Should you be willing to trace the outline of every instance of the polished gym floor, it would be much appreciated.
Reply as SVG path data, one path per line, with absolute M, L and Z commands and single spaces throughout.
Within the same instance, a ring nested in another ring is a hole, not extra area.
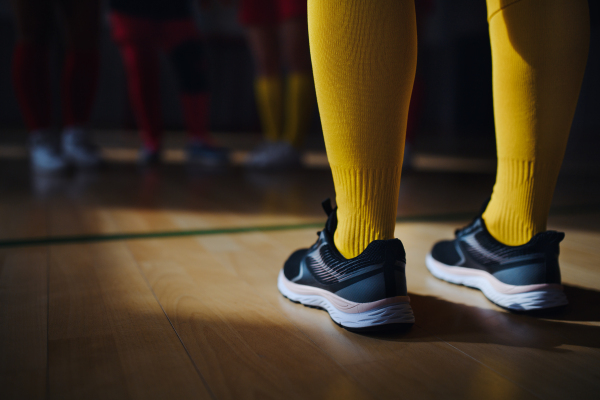
M 325 218 L 319 202 L 334 195 L 330 171 L 322 166 L 297 171 L 264 173 L 247 171 L 238 166 L 210 171 L 173 162 L 156 169 L 139 170 L 132 162 L 112 162 L 98 172 L 76 172 L 60 177 L 32 176 L 23 157 L 0 158 L 0 388 L 1 398 L 198 399 L 400 399 L 452 398 L 471 399 L 593 399 L 600 393 L 600 188 L 597 174 L 563 174 L 558 182 L 549 228 L 567 232 L 561 247 L 561 270 L 570 305 L 563 309 L 531 315 L 508 312 L 488 302 L 479 291 L 439 281 L 427 272 L 424 260 L 434 241 L 452 237 L 454 229 L 469 223 L 491 191 L 495 176 L 485 171 L 451 172 L 424 168 L 403 174 L 396 233 L 407 249 L 407 281 L 417 322 L 410 331 L 373 335 L 349 333 L 332 322 L 327 313 L 295 304 L 280 296 L 276 286 L 277 274 L 287 256 L 297 248 L 312 244 Z

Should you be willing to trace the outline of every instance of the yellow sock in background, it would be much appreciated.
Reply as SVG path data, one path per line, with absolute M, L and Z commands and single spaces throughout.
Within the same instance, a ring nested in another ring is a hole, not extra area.
M 589 20 L 587 0 L 487 0 L 488 18 L 492 51 L 494 106 L 498 161 L 497 177 L 490 203 L 483 215 L 488 230 L 499 241 L 508 245 L 520 245 L 528 242 L 533 235 L 546 230 L 546 223 L 555 186 L 565 149 L 584 73 L 589 44 Z
M 311 118 L 313 111 L 315 96 L 314 82 L 311 73 L 299 73 L 290 73 L 287 79 L 285 125 L 283 136 L 284 139 L 297 148 L 301 147 L 311 123 Z
M 263 76 L 257 78 L 255 82 L 255 90 L 260 119 L 265 138 L 270 141 L 276 141 L 281 139 L 282 132 L 283 112 L 283 97 L 281 76 Z
M 338 224 L 334 239 L 337 248 L 347 258 L 358 256 L 372 240 L 394 238 L 394 232 L 408 110 L 416 66 L 416 24 L 413 0 L 308 0 L 308 19 L 311 54 L 317 97 L 328 157 L 332 170 L 336 193 Z

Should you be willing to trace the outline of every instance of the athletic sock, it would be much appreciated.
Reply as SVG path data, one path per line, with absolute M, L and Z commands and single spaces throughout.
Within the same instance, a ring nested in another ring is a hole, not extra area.
M 313 111 L 315 95 L 314 92 L 314 82 L 310 73 L 297 73 L 289 73 L 287 80 L 285 124 L 283 138 L 293 146 L 299 148 L 303 143 L 306 134 L 309 128 L 311 120 L 310 118 Z
M 95 97 L 98 74 L 98 64 L 99 60 L 97 47 L 87 49 L 69 49 L 66 54 L 63 72 L 62 88 L 63 110 L 64 122 L 65 126 L 78 126 L 85 125 L 89 119 Z
M 258 109 L 265 138 L 270 141 L 276 141 L 281 139 L 282 129 L 282 85 L 280 76 L 263 76 L 257 78 L 255 82 L 255 89 Z
M 23 42 L 18 42 L 15 48 L 13 57 L 12 74 L 14 86 L 21 111 L 23 115 L 26 127 L 31 131 L 49 129 L 51 122 L 51 92 L 50 88 L 48 47 L 43 45 L 39 45 Z
M 129 95 L 136 121 L 140 130 L 144 146 L 147 150 L 156 151 L 160 148 L 162 129 L 162 119 L 160 105 L 159 70 L 158 54 L 154 48 L 127 44 L 121 44 L 120 48 L 127 73 L 127 80 Z
M 417 46 L 414 4 L 412 0 L 310 0 L 308 10 L 309 34 L 312 62 L 317 96 L 328 156 L 332 170 L 336 193 L 338 224 L 334 240 L 337 248 L 347 259 L 360 254 L 372 240 L 391 239 L 394 234 L 407 116 L 415 71 Z
M 181 98 L 184 118 L 190 141 L 201 142 L 207 144 L 212 144 L 212 139 L 209 134 L 208 125 L 209 119 L 209 96 L 204 93 L 200 94 L 183 94 Z
M 586 0 L 488 0 L 488 19 L 492 50 L 494 106 L 498 160 L 497 178 L 492 197 L 483 217 L 489 232 L 499 241 L 507 245 L 522 245 L 537 233 L 544 231 L 556 182 L 563 157 L 583 77 L 589 45 L 589 18 Z

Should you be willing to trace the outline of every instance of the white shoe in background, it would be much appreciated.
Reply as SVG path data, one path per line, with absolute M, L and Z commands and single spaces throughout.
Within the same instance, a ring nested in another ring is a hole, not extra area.
M 290 143 L 283 141 L 278 141 L 276 142 L 268 142 L 260 146 L 248 156 L 245 162 L 245 166 L 251 168 L 264 169 L 287 168 L 293 168 L 301 166 L 301 153 L 293 147 Z
M 64 129 L 62 136 L 62 148 L 65 159 L 78 167 L 91 168 L 99 166 L 102 161 L 98 147 L 91 142 L 88 131 L 80 127 L 69 127 Z
M 30 135 L 30 159 L 33 170 L 37 172 L 50 173 L 57 173 L 65 171 L 68 166 L 68 164 L 65 158 L 60 152 L 56 136 L 47 130 L 35 130 Z

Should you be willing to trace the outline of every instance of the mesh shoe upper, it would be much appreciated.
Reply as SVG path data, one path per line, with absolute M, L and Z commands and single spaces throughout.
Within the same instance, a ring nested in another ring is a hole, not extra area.
M 519 246 L 507 246 L 494 239 L 488 231 L 482 218 L 478 216 L 470 225 L 456 232 L 456 238 L 451 241 L 438 242 L 433 248 L 431 254 L 434 259 L 448 266 L 458 266 L 483 270 L 491 274 L 503 283 L 514 285 L 525 285 L 547 283 L 560 283 L 560 272 L 558 263 L 559 243 L 564 239 L 564 233 L 552 231 L 543 232 L 536 235 L 526 244 Z
M 333 242 L 333 234 L 337 225 L 336 210 L 331 210 L 330 206 L 323 205 L 329 215 L 325 229 L 318 233 L 319 238 L 315 244 L 308 249 L 298 250 L 291 255 L 284 265 L 284 274 L 287 279 L 295 283 L 317 287 L 333 292 L 346 299 L 357 302 L 370 302 L 389 297 L 406 296 L 405 265 L 405 253 L 403 245 L 398 239 L 373 241 L 357 258 L 345 259 L 336 248 Z

